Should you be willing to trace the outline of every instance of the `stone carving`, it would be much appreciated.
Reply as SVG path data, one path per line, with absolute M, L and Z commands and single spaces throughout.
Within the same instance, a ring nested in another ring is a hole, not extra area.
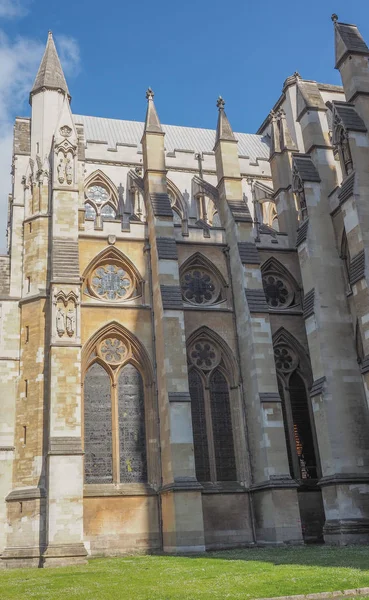
M 274 354 L 275 362 L 277 370 L 283 373 L 287 373 L 293 371 L 297 367 L 298 361 L 297 357 L 291 349 L 286 346 L 282 345 L 278 346 L 274 349 Z
M 60 338 L 67 336 L 71 338 L 77 335 L 77 329 L 76 325 L 77 321 L 77 310 L 78 298 L 76 294 L 72 291 L 66 294 L 63 290 L 56 290 L 54 294 L 54 299 L 53 303 L 55 307 L 55 324 L 57 335 Z
M 73 180 L 73 165 L 72 161 L 70 157 L 67 158 L 65 169 L 66 179 L 66 180 L 68 184 L 72 184 Z
M 57 166 L 58 180 L 60 184 L 63 184 L 65 179 L 65 166 L 64 159 L 62 158 L 60 158 L 60 160 Z
M 43 174 L 43 178 L 49 180 L 50 168 L 49 160 L 47 155 L 45 155 L 45 157 L 42 168 Z
M 56 327 L 59 337 L 63 336 L 65 332 L 65 314 L 64 310 L 60 307 L 58 307 L 56 315 Z
M 59 131 L 60 131 L 61 136 L 66 137 L 70 137 L 72 133 L 72 129 L 69 126 L 65 125 L 61 127 Z
M 75 312 L 75 308 L 69 308 L 66 314 L 66 330 L 69 337 L 71 337 L 75 334 L 76 316 Z
M 268 304 L 273 308 L 279 308 L 277 307 L 286 308 L 291 302 L 291 292 L 289 289 L 289 287 L 283 279 L 274 275 L 268 274 L 263 277 L 263 285 L 266 298 Z

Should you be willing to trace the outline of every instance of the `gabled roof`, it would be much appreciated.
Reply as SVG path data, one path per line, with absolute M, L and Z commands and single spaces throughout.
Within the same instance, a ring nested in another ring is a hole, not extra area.
M 139 149 L 144 129 L 144 122 L 120 120 L 80 115 L 73 115 L 75 124 L 84 124 L 86 142 L 106 143 L 110 149 L 116 149 L 117 144 L 138 147 Z M 167 152 L 178 150 L 200 153 L 213 154 L 216 135 L 216 130 L 170 125 L 161 125 L 165 135 L 164 145 Z M 269 138 L 261 135 L 241 133 L 234 133 L 238 143 L 238 156 L 249 157 L 252 162 L 256 162 L 257 159 L 268 160 L 269 156 Z

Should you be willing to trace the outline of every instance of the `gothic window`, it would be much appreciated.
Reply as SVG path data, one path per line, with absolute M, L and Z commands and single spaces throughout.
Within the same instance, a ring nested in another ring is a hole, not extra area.
M 237 475 L 232 424 L 229 385 L 224 373 L 225 366 L 221 349 L 210 339 L 201 336 L 191 344 L 188 351 L 189 362 L 191 366 L 189 374 L 189 388 L 191 399 L 191 407 L 194 442 L 195 465 L 197 480 L 205 482 L 214 482 L 237 481 Z
M 119 425 L 120 449 L 120 482 L 146 482 L 147 478 L 146 453 L 145 430 L 144 405 L 143 383 L 141 375 L 133 365 L 127 364 L 121 369 L 118 381 L 118 403 Z
M 85 293 L 102 301 L 113 302 L 121 302 L 133 299 L 139 297 L 142 293 L 142 283 L 136 270 L 127 258 L 114 248 L 110 248 L 105 251 L 89 266 L 84 274 L 85 283 L 84 290 Z
M 107 176 L 99 170 L 89 177 L 86 183 L 85 194 L 85 220 L 94 220 L 96 225 L 101 227 L 103 221 L 116 219 L 118 204 L 118 194 L 116 189 Z
M 346 286 L 347 293 L 351 292 L 350 277 L 350 256 L 346 231 L 344 230 L 342 235 L 341 246 L 340 256 L 343 262 L 344 270 L 344 275 Z
M 85 479 L 86 483 L 111 483 L 113 480 L 112 463 L 112 424 L 111 401 L 111 389 L 109 376 L 107 372 L 100 364 L 94 363 L 88 370 L 85 377 L 84 388 L 84 422 L 85 452 Z
M 187 303 L 198 306 L 207 306 L 216 304 L 224 300 L 224 282 L 214 266 L 204 257 L 199 253 L 197 253 L 192 257 L 182 266 L 180 274 L 180 282 L 183 300 Z
M 168 187 L 168 195 L 170 200 L 173 216 L 173 223 L 175 224 L 182 225 L 182 235 L 188 235 L 188 222 L 186 204 L 184 199 L 181 193 L 178 189 L 173 182 L 167 179 Z
M 281 397 L 287 449 L 291 476 L 292 478 L 305 480 L 318 478 L 318 466 L 316 456 L 313 421 L 306 386 L 301 373 L 303 366 L 297 349 L 292 346 L 288 337 L 282 334 L 274 343 L 274 353 L 276 368 L 278 376 L 278 386 Z
M 266 300 L 271 309 L 281 310 L 290 308 L 299 304 L 300 296 L 298 286 L 294 279 L 284 266 L 280 262 L 273 258 L 271 258 L 262 265 L 262 279 Z
M 84 382 L 84 438 L 85 460 L 85 483 L 147 483 L 144 384 L 141 374 L 133 362 L 138 361 L 131 343 L 113 331 L 96 342 L 90 350 L 89 363 Z
M 363 362 L 365 357 L 362 337 L 359 323 L 359 319 L 358 318 L 356 322 L 355 335 L 355 342 L 357 357 L 357 361 L 361 366 Z

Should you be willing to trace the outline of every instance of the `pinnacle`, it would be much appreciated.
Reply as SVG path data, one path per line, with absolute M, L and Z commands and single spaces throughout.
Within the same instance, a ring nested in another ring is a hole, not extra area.
M 31 97 L 43 88 L 60 90 L 69 96 L 69 91 L 57 51 L 55 45 L 52 33 L 53 32 L 49 31 L 46 47 L 31 93 Z

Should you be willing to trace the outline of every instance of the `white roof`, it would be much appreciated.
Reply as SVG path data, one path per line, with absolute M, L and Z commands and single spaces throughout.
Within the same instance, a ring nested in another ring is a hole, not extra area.
M 86 142 L 94 142 L 107 143 L 109 148 L 115 149 L 118 144 L 140 147 L 145 123 L 141 122 L 77 115 L 72 116 L 76 124 L 84 124 Z M 185 150 L 195 152 L 213 153 L 216 130 L 170 125 L 161 125 L 165 134 L 165 148 L 168 153 L 177 150 Z M 238 143 L 239 156 L 249 157 L 253 163 L 258 159 L 269 159 L 269 153 L 268 138 L 256 134 L 234 133 Z

